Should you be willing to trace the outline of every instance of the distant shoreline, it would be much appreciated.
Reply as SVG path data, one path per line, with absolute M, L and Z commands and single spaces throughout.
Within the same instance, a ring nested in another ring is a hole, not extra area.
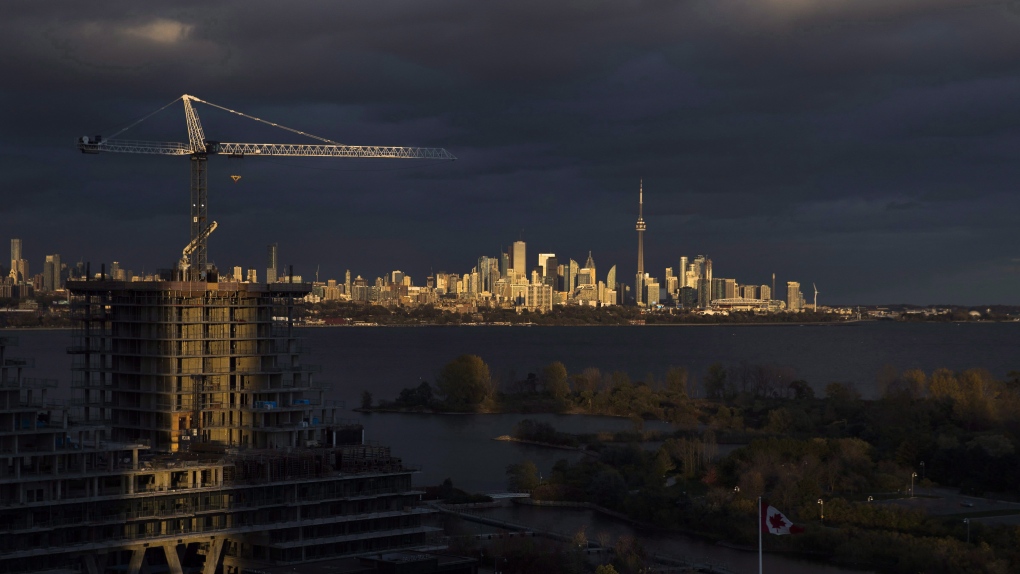
M 633 328 L 643 327 L 658 328 L 681 327 L 765 327 L 774 326 L 801 327 L 805 326 L 820 327 L 859 326 L 865 324 L 880 324 L 884 323 L 897 324 L 999 324 L 1020 323 L 1020 320 L 941 321 L 910 321 L 862 319 L 842 321 L 813 321 L 791 322 L 780 321 L 768 322 L 721 322 L 661 323 L 639 324 L 547 324 L 523 323 L 464 323 L 454 324 L 438 323 L 416 324 L 327 325 L 311 324 L 297 324 L 295 328 L 319 329 L 324 328 L 441 328 L 494 328 L 498 327 L 519 328 Z M 74 326 L 46 326 L 40 327 L 18 326 L 0 326 L 0 332 L 11 331 L 72 331 Z
M 395 327 L 412 328 L 428 328 L 432 327 L 455 328 L 488 327 L 571 328 L 586 328 L 671 327 L 757 327 L 780 326 L 856 326 L 867 324 L 997 324 L 1020 323 L 1020 320 L 946 321 L 904 321 L 865 319 L 842 321 L 768 322 L 742 322 L 736 323 L 720 322 L 673 323 L 629 324 L 541 324 L 527 323 L 499 324 L 495 323 L 427 324 L 384 324 L 362 325 L 295 325 L 299 328 L 391 328 Z

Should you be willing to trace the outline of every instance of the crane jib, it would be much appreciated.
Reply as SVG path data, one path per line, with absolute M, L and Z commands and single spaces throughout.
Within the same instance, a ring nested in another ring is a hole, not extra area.
M 226 154 L 235 157 L 258 156 L 274 157 L 313 157 L 401 159 L 423 159 L 453 160 L 457 158 L 442 148 L 427 148 L 388 146 L 357 146 L 326 144 L 280 144 L 224 143 L 207 140 L 201 153 L 208 155 Z M 127 153 L 180 156 L 195 154 L 190 144 L 179 142 L 161 142 L 126 140 L 103 140 L 98 136 L 93 139 L 84 137 L 77 140 L 77 147 L 83 153 L 92 154 L 105 153 Z

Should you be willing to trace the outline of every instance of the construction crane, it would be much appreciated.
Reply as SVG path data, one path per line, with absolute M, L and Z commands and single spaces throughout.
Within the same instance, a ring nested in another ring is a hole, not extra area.
M 208 186 L 207 161 L 209 156 L 218 155 L 241 158 L 246 156 L 364 158 L 456 160 L 446 149 L 388 146 L 364 146 L 346 145 L 271 122 L 205 101 L 193 96 L 185 94 L 173 102 L 121 130 L 106 140 L 101 135 L 79 138 L 77 148 L 84 154 L 113 153 L 124 153 L 191 157 L 191 199 L 190 240 L 194 247 L 190 255 L 190 265 L 200 273 L 205 271 L 207 264 L 207 240 L 215 223 L 207 226 L 208 210 Z M 202 103 L 239 116 L 317 140 L 322 143 L 310 144 L 228 143 L 207 139 L 193 103 Z M 157 142 L 114 139 L 121 133 L 178 101 L 183 102 L 188 133 L 188 142 Z
M 200 243 L 206 242 L 207 239 L 218 226 L 217 221 L 212 221 L 208 227 L 196 238 L 191 240 L 187 246 L 183 249 L 181 258 L 178 267 L 181 280 L 189 280 L 190 259 L 192 255 L 197 249 Z M 204 270 L 199 268 L 191 277 L 197 280 L 199 273 Z

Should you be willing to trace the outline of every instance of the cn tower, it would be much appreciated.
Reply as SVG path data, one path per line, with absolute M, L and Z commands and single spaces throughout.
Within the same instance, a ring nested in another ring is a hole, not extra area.
M 637 271 L 635 285 L 635 299 L 638 306 L 643 305 L 644 278 L 645 274 L 644 267 L 643 240 L 643 235 L 646 228 L 646 225 L 643 219 L 643 179 L 639 181 L 639 214 L 636 225 L 636 229 L 638 234 L 638 250 Z

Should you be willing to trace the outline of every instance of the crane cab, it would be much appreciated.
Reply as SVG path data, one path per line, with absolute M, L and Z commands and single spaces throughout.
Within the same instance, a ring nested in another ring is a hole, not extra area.
M 98 154 L 99 150 L 98 146 L 102 143 L 102 135 L 97 135 L 92 138 L 88 136 L 82 136 L 78 142 L 78 148 L 82 153 L 91 154 Z

